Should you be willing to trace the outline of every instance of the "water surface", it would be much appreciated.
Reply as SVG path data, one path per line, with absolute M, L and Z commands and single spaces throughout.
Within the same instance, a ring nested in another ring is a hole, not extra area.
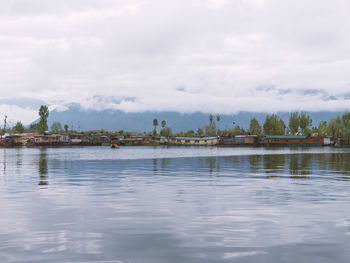
M 0 149 L 0 262 L 231 262 L 349 262 L 350 254 L 350 151 L 346 149 L 318 148 L 271 148 L 161 147 L 125 147 L 115 150 L 104 147 L 78 147 L 74 148 L 30 148 Z

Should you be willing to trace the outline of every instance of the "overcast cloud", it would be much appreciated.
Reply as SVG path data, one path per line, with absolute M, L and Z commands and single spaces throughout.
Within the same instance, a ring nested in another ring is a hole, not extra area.
M 0 99 L 7 101 L 0 104 L 0 112 L 28 122 L 37 118 L 37 109 L 19 105 L 14 106 L 9 102 L 15 98 L 27 98 L 41 100 L 64 111 L 66 103 L 80 103 L 84 108 L 105 109 L 118 109 L 129 112 L 147 111 L 163 111 L 233 113 L 240 111 L 260 111 L 269 112 L 299 110 L 317 111 L 350 110 L 350 2 L 346 0 L 235 0 L 79 0 L 2 0 L 0 8 Z

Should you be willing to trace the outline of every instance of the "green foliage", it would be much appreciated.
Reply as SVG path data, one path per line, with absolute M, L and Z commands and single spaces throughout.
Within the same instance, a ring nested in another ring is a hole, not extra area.
M 52 133 L 61 133 L 62 131 L 62 126 L 60 122 L 55 122 L 51 125 L 50 129 Z
M 345 127 L 350 128 L 350 112 L 347 112 L 342 115 L 342 120 Z
M 125 131 L 124 136 L 129 137 L 135 135 L 131 132 L 126 132 Z
M 17 121 L 17 122 L 13 128 L 12 127 L 12 132 L 17 133 L 24 133 L 25 129 L 23 125 L 20 121 Z
M 328 133 L 327 121 L 322 121 L 318 126 L 315 131 L 316 131 L 318 135 L 323 136 L 327 135 Z
M 185 133 L 185 137 L 195 137 L 196 135 L 194 131 L 192 130 L 190 130 Z
M 35 124 L 31 124 L 27 130 L 28 132 L 32 132 L 33 133 L 38 132 L 39 128 L 38 129 L 39 125 L 38 123 L 33 123 Z
M 168 137 L 172 136 L 172 130 L 168 127 L 166 127 L 166 121 L 164 120 L 162 120 L 161 125 L 162 129 L 160 131 L 160 135 L 163 136 Z
M 152 136 L 157 136 L 157 131 L 156 127 L 158 126 L 158 119 L 156 118 L 153 119 L 153 124 L 154 128 L 152 134 L 154 135 Z
M 164 120 L 162 120 L 161 124 L 162 128 L 165 128 L 166 124 L 166 121 Z
M 234 133 L 238 133 L 244 131 L 239 125 L 235 125 L 235 126 L 233 130 Z
M 285 124 L 283 120 L 277 117 L 277 115 L 273 114 L 271 115 L 267 115 L 263 126 L 264 134 L 267 135 L 281 135 L 285 134 L 285 128 L 286 128 Z
M 256 118 L 252 118 L 254 119 L 251 119 L 249 129 L 250 134 L 260 136 L 262 132 L 262 128 L 257 119 Z
M 214 121 L 213 116 L 211 113 L 209 116 L 209 121 L 211 125 Z
M 41 133 L 43 133 L 48 130 L 47 119 L 49 115 L 49 110 L 47 106 L 45 105 L 41 105 L 39 111 L 40 120 L 38 124 L 38 131 Z
M 160 135 L 163 136 L 168 137 L 172 136 L 172 132 L 171 128 L 167 127 L 162 129 L 161 128 Z
M 294 112 L 292 113 L 291 113 L 289 121 L 289 128 L 291 133 L 295 135 L 296 134 L 298 133 L 300 124 L 300 117 L 298 112 Z
M 204 128 L 205 132 L 205 136 L 215 136 L 217 135 L 216 124 L 214 121 L 214 118 L 212 114 L 210 114 L 209 117 L 209 125 L 206 125 Z
M 341 120 L 339 116 L 336 119 L 332 118 L 329 123 L 327 128 L 328 132 L 331 136 L 335 138 L 339 138 L 340 134 L 341 126 Z
M 65 133 L 67 134 L 68 132 L 69 127 L 66 123 L 64 126 Z
M 350 134 L 350 113 L 348 112 L 342 115 L 340 123 L 341 123 L 340 136 L 341 141 L 345 143 L 345 144 L 349 144 Z
M 158 146 L 159 145 L 158 141 L 154 140 L 151 141 L 151 142 L 146 145 L 149 146 Z
M 124 130 L 122 130 L 115 132 L 115 135 L 118 136 L 124 136 Z
M 154 127 L 158 126 L 158 120 L 159 119 L 155 118 L 153 120 L 153 126 L 156 126 Z
M 210 125 L 206 125 L 204 128 L 205 132 L 205 136 L 216 136 L 216 124 L 214 122 Z
M 310 128 L 312 125 L 312 120 L 305 112 L 301 112 L 300 116 L 299 117 L 299 126 L 303 134 L 308 134 L 310 132 Z

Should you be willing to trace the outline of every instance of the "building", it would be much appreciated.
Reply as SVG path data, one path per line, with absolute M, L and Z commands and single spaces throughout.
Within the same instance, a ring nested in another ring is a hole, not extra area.
M 239 132 L 237 133 L 222 133 L 220 136 L 220 142 L 219 144 L 223 146 L 246 146 L 253 145 L 257 144 L 257 141 L 258 139 L 256 135 L 250 135 L 249 133 L 245 132 Z
M 21 146 L 25 145 L 29 142 L 33 140 L 34 140 L 35 136 L 39 135 L 38 134 L 30 133 L 24 133 L 22 134 L 13 134 L 6 136 L 5 140 L 5 144 L 11 146 Z
M 331 145 L 331 137 L 327 136 L 303 136 L 295 135 L 297 136 L 291 135 L 267 135 L 262 138 L 261 143 L 265 145 L 272 146 L 327 146 Z
M 72 145 L 81 145 L 83 140 L 84 134 L 70 134 L 69 137 L 69 143 Z
M 168 144 L 168 138 L 164 136 L 157 136 L 159 137 L 154 137 L 154 141 L 155 140 L 160 144 Z
M 129 137 L 125 137 L 119 140 L 120 144 L 120 145 L 127 146 L 139 146 L 146 145 L 152 142 L 152 137 L 150 136 L 131 136 Z
M 213 146 L 218 144 L 218 138 L 216 137 L 173 137 L 169 139 L 169 144 L 177 145 L 196 146 Z
M 58 134 L 54 134 L 52 135 L 35 135 L 33 140 L 28 141 L 28 143 L 29 143 L 36 146 L 56 146 L 63 145 L 64 141 L 64 137 L 62 135 Z

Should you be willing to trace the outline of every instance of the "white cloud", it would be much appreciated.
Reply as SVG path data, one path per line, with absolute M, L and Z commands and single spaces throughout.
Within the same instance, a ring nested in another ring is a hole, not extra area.
M 27 97 L 43 100 L 63 110 L 66 103 L 77 102 L 88 108 L 115 108 L 127 111 L 162 110 L 219 112 L 228 113 L 242 110 L 275 111 L 299 109 L 310 110 L 329 110 L 350 109 L 350 104 L 341 95 L 349 92 L 350 44 L 350 22 L 348 18 L 349 2 L 344 0 L 327 1 L 233 0 L 178 1 L 156 0 L 117 0 L 85 1 L 77 0 L 45 1 L 3 0 L 0 12 L 0 84 L 1 98 Z M 102 97 L 135 98 L 130 100 L 115 102 L 96 101 L 95 95 Z M 303 94 L 300 90 L 320 90 L 328 95 Z M 258 87 L 276 87 L 275 90 L 263 91 Z M 338 101 L 328 100 L 333 95 Z M 183 87 L 183 91 L 178 91 L 177 87 Z M 22 113 L 28 118 L 33 115 Z M 290 90 L 286 94 L 280 90 Z
M 29 124 L 34 120 L 39 118 L 38 113 L 38 111 L 28 108 L 23 108 L 19 106 L 4 104 L 0 104 L 0 112 L 4 114 L 4 116 L 0 116 L 1 120 L 0 118 L 1 123 L 3 123 L 3 117 L 8 113 L 8 117 L 7 121 L 9 126 L 13 126 L 17 121 L 21 121 L 24 124 Z

